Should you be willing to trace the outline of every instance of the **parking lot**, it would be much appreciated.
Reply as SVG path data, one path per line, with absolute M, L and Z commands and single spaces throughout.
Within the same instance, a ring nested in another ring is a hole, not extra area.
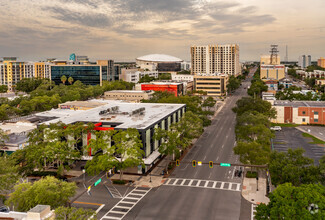
M 286 152 L 289 148 L 293 149 L 302 148 L 306 151 L 304 155 L 315 160 L 315 164 L 318 164 L 318 160 L 325 154 L 325 147 L 320 145 L 310 144 L 312 140 L 308 138 L 306 138 L 302 136 L 302 132 L 297 129 L 293 127 L 282 127 L 282 131 L 276 131 L 275 133 L 276 137 L 273 140 L 273 149 L 278 151 L 281 152 Z

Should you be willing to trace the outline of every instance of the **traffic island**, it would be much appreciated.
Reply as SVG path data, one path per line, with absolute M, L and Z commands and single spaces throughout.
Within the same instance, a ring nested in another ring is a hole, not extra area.
M 244 177 L 243 182 L 242 192 L 242 196 L 248 201 L 255 204 L 259 204 L 261 203 L 268 204 L 270 200 L 269 199 L 266 195 L 266 186 L 267 182 L 266 178 L 262 177 L 254 178 L 250 178 Z

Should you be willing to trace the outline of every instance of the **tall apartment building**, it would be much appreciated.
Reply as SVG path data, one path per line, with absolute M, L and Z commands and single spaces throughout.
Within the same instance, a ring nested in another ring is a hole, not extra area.
M 50 63 L 40 62 L 25 62 L 17 61 L 17 57 L 4 57 L 2 62 L 0 64 L 0 85 L 7 85 L 9 91 L 13 91 L 14 89 L 15 84 L 24 78 L 31 78 L 35 77 L 40 78 L 49 78 L 50 76 L 49 67 Z
M 321 58 L 317 60 L 317 65 L 323 68 L 325 68 L 325 58 L 321 57 Z
M 205 74 L 209 75 L 217 73 L 222 73 L 236 76 L 240 75 L 241 71 L 239 60 L 239 46 L 236 44 L 230 44 L 226 45 L 219 45 L 197 46 L 191 46 L 191 71 L 193 75 L 200 75 Z
M 301 55 L 300 57 L 299 55 L 298 65 L 299 67 L 304 68 L 305 68 L 311 65 L 311 55 Z

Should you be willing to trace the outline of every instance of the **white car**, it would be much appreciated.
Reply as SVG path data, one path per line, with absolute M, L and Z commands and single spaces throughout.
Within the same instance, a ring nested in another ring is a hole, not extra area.
M 283 129 L 279 126 L 273 126 L 275 127 L 271 127 L 270 129 L 276 131 L 281 131 Z

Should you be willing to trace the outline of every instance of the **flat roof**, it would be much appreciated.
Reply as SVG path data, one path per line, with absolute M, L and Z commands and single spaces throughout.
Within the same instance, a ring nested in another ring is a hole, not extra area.
M 57 117 L 56 119 L 50 120 L 43 123 L 43 124 L 47 124 L 56 123 L 60 121 L 66 124 L 69 124 L 77 122 L 100 122 L 117 125 L 115 128 L 125 129 L 129 128 L 144 129 L 165 117 L 174 112 L 187 105 L 184 104 L 176 104 L 154 103 L 130 103 L 119 100 L 101 100 L 107 104 L 98 107 L 87 110 L 54 109 L 44 112 L 38 113 L 35 115 L 40 116 Z M 111 111 L 108 113 L 103 113 L 103 111 L 107 110 L 110 109 Z M 111 107 L 119 107 L 114 112 Z M 141 111 L 141 114 L 135 112 L 136 110 Z M 103 114 L 99 114 L 101 111 Z M 138 109 L 143 108 L 142 110 Z
M 26 122 L 18 121 L 20 122 L 13 123 L 9 122 L 5 123 L 0 123 L 0 128 L 7 133 L 12 134 L 12 133 L 16 133 L 27 132 L 32 130 L 36 128 L 37 126 L 34 124 L 30 122 Z
M 282 106 L 299 107 L 324 107 L 325 109 L 325 101 L 298 101 L 280 100 L 276 100 L 273 105 L 276 106 Z
M 146 91 L 136 90 L 114 90 L 110 91 L 106 91 L 105 93 L 148 93 Z

